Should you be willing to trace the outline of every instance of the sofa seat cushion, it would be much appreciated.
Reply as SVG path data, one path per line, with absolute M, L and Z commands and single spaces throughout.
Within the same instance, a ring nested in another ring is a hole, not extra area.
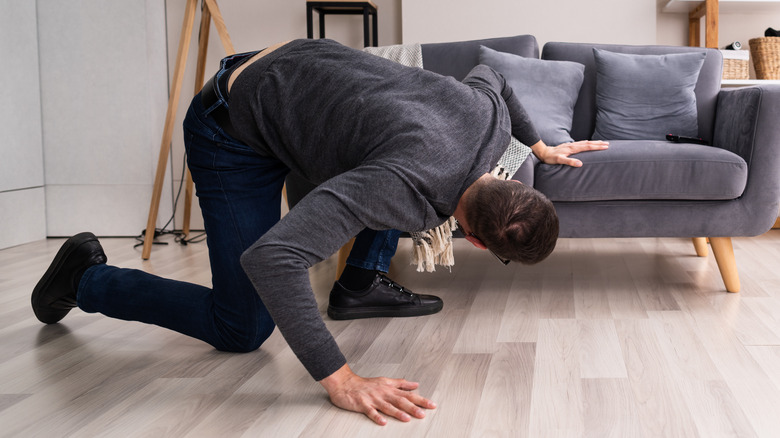
M 728 200 L 738 198 L 744 191 L 747 179 L 747 164 L 741 157 L 723 149 L 709 146 L 646 140 L 610 141 L 609 150 L 585 152 L 576 155 L 584 164 L 579 168 L 561 165 L 538 164 L 535 170 L 534 186 L 553 201 L 562 202 L 622 200 Z

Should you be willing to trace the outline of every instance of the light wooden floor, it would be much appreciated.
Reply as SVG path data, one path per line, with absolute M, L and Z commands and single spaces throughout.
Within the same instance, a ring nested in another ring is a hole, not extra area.
M 426 419 L 378 427 L 362 416 L 333 408 L 321 387 L 310 379 L 277 332 L 259 351 L 247 354 L 220 354 L 201 342 L 152 326 L 120 321 L 75 310 L 59 324 L 46 327 L 35 319 L 29 307 L 29 293 L 63 240 L 51 239 L 0 251 L 0 436 L 23 437 L 97 436 L 310 437 L 459 437 L 463 436 L 532 437 L 778 437 L 780 433 L 780 229 L 756 238 L 733 240 L 743 288 L 741 294 L 726 293 L 713 258 L 696 258 L 690 239 L 563 239 L 549 259 L 536 267 L 505 266 L 459 239 L 456 250 L 457 265 L 451 273 L 419 274 L 406 265 L 409 240 L 402 240 L 392 276 L 417 292 L 438 294 L 446 301 L 442 313 L 423 318 L 326 321 L 354 369 L 361 374 L 402 377 L 422 383 L 419 392 L 440 404 Z M 130 239 L 103 239 L 111 264 L 142 269 L 169 277 L 207 284 L 209 277 L 205 244 L 156 246 L 150 262 L 142 262 Z M 323 312 L 335 269 L 333 258 L 311 269 L 313 282 Z

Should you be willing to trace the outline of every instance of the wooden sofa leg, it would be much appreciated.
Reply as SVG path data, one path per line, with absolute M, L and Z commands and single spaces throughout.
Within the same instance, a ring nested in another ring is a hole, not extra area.
M 708 255 L 707 239 L 702 237 L 696 237 L 692 239 L 696 253 L 700 257 L 707 257 Z
M 728 292 L 733 292 L 735 293 L 740 291 L 740 283 L 731 238 L 729 237 L 711 237 L 709 240 L 722 277 L 725 285 Z
M 353 246 L 355 239 L 356 238 L 352 238 L 348 243 L 341 247 L 338 253 L 338 261 L 336 275 L 336 282 L 339 279 L 346 265 L 346 261 Z

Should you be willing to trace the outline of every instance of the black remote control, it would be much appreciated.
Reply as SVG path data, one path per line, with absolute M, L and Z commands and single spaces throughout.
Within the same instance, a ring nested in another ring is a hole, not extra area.
M 667 134 L 666 139 L 672 142 L 679 143 L 691 143 L 704 145 L 708 145 L 708 142 L 701 138 L 683 136 L 671 134 Z

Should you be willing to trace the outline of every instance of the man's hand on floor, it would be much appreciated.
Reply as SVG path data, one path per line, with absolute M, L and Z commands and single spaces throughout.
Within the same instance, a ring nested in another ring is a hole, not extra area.
M 343 409 L 363 413 L 379 425 L 387 425 L 387 420 L 382 414 L 393 417 L 404 422 L 410 421 L 413 417 L 421 419 L 425 417 L 425 409 L 435 409 L 436 404 L 420 395 L 410 392 L 420 386 L 415 382 L 410 382 L 403 379 L 393 379 L 384 377 L 368 378 L 363 378 L 352 372 L 347 364 L 320 382 L 327 391 L 333 404 Z

